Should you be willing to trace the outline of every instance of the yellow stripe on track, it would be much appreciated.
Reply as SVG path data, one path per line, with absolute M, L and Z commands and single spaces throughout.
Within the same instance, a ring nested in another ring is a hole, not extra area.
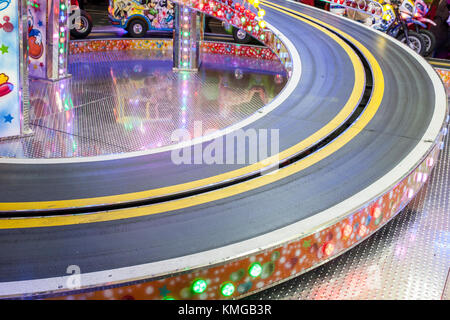
M 440 66 L 448 68 L 450 67 L 450 63 L 442 62 L 431 60 L 427 60 L 427 62 L 434 66 L 440 67 L 438 66 Z
M 239 184 L 191 197 L 143 207 L 138 207 L 95 213 L 78 215 L 45 217 L 35 218 L 18 218 L 2 219 L 0 222 L 0 229 L 46 227 L 78 224 L 100 222 L 139 217 L 154 214 L 177 210 L 199 205 L 229 197 L 261 187 L 280 180 L 284 178 L 297 173 L 319 162 L 340 149 L 360 133 L 375 115 L 379 107 L 383 97 L 384 89 L 384 78 L 379 64 L 369 50 L 351 36 L 325 23 L 320 22 L 352 42 L 365 56 L 372 69 L 374 83 L 372 96 L 364 112 L 352 126 L 334 140 L 310 156 L 298 161 L 271 174 L 262 176 Z M 294 15 L 288 11 L 268 5 L 267 6 L 279 11 L 296 19 L 311 24 L 310 22 Z M 317 20 L 309 16 L 308 18 Z
M 351 114 L 358 104 L 363 94 L 365 81 L 363 66 L 359 58 L 346 42 L 331 32 L 322 27 L 307 21 L 307 23 L 319 29 L 340 45 L 347 53 L 354 67 L 354 75 L 355 83 L 349 99 L 341 110 L 330 122 L 313 134 L 302 141 L 278 154 L 271 157 L 264 161 L 260 162 L 235 170 L 214 176 L 194 181 L 176 185 L 138 192 L 117 195 L 78 199 L 72 199 L 56 201 L 22 202 L 6 202 L 0 203 L 0 211 L 47 210 L 69 208 L 76 208 L 109 204 L 115 204 L 124 203 L 170 195 L 192 190 L 230 180 L 256 172 L 280 160 L 288 158 L 295 154 L 300 152 L 316 142 L 323 139 L 339 127 Z

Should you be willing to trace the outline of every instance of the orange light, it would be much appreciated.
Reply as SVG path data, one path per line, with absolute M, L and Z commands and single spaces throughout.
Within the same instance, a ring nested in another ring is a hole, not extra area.
M 334 250 L 334 245 L 333 243 L 329 243 L 324 246 L 324 251 L 325 255 L 327 255 L 328 256 L 332 254 Z
M 344 237 L 349 237 L 351 235 L 352 231 L 352 229 L 353 229 L 351 225 L 347 224 L 343 227 L 342 234 L 343 232 Z
M 358 233 L 360 237 L 364 237 L 367 231 L 367 227 L 365 225 L 361 225 L 359 229 L 359 232 Z
M 381 216 L 381 208 L 377 206 L 377 208 L 376 206 L 373 210 L 373 216 L 376 220 L 377 219 Z

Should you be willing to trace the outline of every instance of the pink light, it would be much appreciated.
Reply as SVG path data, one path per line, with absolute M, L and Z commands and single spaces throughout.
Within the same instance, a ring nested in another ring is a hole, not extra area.
M 422 172 L 417 172 L 416 175 L 416 180 L 417 182 L 421 182 L 422 180 L 422 176 L 423 176 Z

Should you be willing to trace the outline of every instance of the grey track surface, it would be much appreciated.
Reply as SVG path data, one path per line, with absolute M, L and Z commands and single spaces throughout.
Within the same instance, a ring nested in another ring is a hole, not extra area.
M 366 128 L 350 142 L 329 157 L 290 177 L 264 187 L 229 198 L 186 209 L 158 215 L 108 222 L 49 228 L 35 228 L 24 230 L 0 230 L 0 248 L 2 252 L 0 263 L 0 282 L 60 276 L 64 275 L 68 265 L 78 265 L 84 273 L 153 262 L 219 247 L 263 234 L 308 217 L 345 199 L 364 188 L 389 171 L 414 147 L 428 125 L 434 106 L 434 97 L 431 82 L 423 71 L 406 52 L 377 35 L 343 20 L 306 8 L 283 2 L 284 5 L 324 20 L 350 34 L 366 46 L 379 61 L 385 80 L 385 94 L 378 112 Z M 303 65 L 302 80 L 309 79 L 309 83 L 303 83 L 283 107 L 256 124 L 261 128 L 274 127 L 290 135 L 279 134 L 284 147 L 297 141 L 312 131 L 310 125 L 324 125 L 325 114 L 338 110 L 324 108 L 336 103 L 342 107 L 346 100 L 342 83 L 352 83 L 347 60 L 339 54 L 341 50 L 319 32 L 292 18 L 266 8 L 267 21 L 275 26 L 299 48 Z M 126 186 L 140 186 L 130 177 L 130 173 L 150 164 L 141 163 L 136 166 L 136 158 L 109 163 L 112 167 L 100 167 L 109 173 L 107 184 L 122 183 Z M 76 165 L 78 172 L 71 181 L 53 179 L 52 194 L 56 199 L 64 194 L 61 190 L 85 181 L 78 173 L 98 170 L 95 165 Z M 35 166 L 28 166 L 22 175 L 6 175 L 7 184 L 2 184 L 0 194 L 5 195 L 4 186 L 17 182 L 26 183 L 28 172 L 31 178 L 37 178 Z M 21 193 L 26 200 L 38 199 L 47 194 L 33 179 L 33 194 Z M 204 169 L 189 167 L 185 177 L 198 178 Z M 152 165 L 161 170 L 165 164 L 159 157 Z M 67 172 L 66 168 L 55 166 L 57 174 Z M 2 166 L 0 172 L 10 171 L 10 166 Z M 167 171 L 165 182 L 170 181 L 171 172 Z M 79 191 L 92 195 L 80 187 Z M 16 192 L 9 191 L 10 198 Z
M 171 152 L 162 153 L 115 161 L 105 161 L 93 163 L 58 164 L 52 165 L 20 165 L 0 164 L 0 179 L 3 183 L 0 187 L 0 202 L 16 202 L 77 199 L 136 192 L 188 182 L 212 176 L 245 166 L 246 165 L 175 165 L 171 160 Z M 295 42 L 301 57 L 302 65 L 302 76 L 298 88 L 282 105 L 261 119 L 244 128 L 265 129 L 275 128 L 280 130 L 280 151 L 294 145 L 318 130 L 330 121 L 340 111 L 352 92 L 354 83 L 353 66 L 346 52 L 328 36 L 309 25 L 304 25 L 305 34 L 289 35 Z

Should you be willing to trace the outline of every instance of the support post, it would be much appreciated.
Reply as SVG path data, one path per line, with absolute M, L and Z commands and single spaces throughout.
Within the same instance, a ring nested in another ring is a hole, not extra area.
M 56 81 L 69 77 L 67 65 L 69 37 L 69 7 L 68 0 L 28 0 L 28 30 L 29 66 L 29 73 L 30 77 L 45 80 Z
M 173 67 L 175 71 L 197 71 L 201 63 L 200 44 L 203 39 L 203 15 L 188 7 L 181 4 L 176 4 L 175 7 L 174 32 L 173 39 Z

